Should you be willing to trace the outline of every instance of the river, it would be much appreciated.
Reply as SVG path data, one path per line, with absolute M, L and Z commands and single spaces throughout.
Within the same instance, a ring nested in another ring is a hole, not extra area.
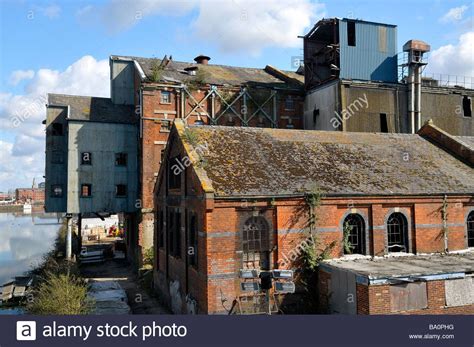
M 12 278 L 20 275 L 39 264 L 44 254 L 45 254 L 53 248 L 55 239 L 58 231 L 61 225 L 55 214 L 35 213 L 31 214 L 15 213 L 0 213 L 0 285 L 6 282 Z M 0 314 L 14 314 L 15 312 L 0 309 Z

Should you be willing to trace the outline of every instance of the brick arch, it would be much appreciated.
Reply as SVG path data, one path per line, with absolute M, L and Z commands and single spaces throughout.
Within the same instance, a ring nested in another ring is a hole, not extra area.
M 408 239 L 408 253 L 413 253 L 413 248 L 412 225 L 412 221 L 410 217 L 410 215 L 407 211 L 407 208 L 392 208 L 387 211 L 387 212 L 384 218 L 384 240 L 385 246 L 384 253 L 388 255 L 388 234 L 387 225 L 389 217 L 394 213 L 400 213 L 406 218 L 407 222 L 407 226 L 408 230 L 407 229 Z
M 464 220 L 465 236 L 465 243 L 466 249 L 469 248 L 468 241 L 468 235 L 467 220 L 468 216 L 472 213 L 474 213 L 474 206 L 472 206 L 468 208 L 466 213 L 465 216 Z
M 339 230 L 342 240 L 343 232 L 343 227 L 344 221 L 348 215 L 353 214 L 357 214 L 361 216 L 364 221 L 365 231 L 365 255 L 369 255 L 371 254 L 370 243 L 369 241 L 370 239 L 369 235 L 372 230 L 373 229 L 369 227 L 369 220 L 367 214 L 363 211 L 360 210 L 356 208 L 352 208 L 347 210 L 341 218 L 339 224 Z M 342 250 L 342 254 L 344 254 L 344 250 L 343 248 L 342 241 L 340 246 Z M 355 210 L 354 212 L 351 210 Z

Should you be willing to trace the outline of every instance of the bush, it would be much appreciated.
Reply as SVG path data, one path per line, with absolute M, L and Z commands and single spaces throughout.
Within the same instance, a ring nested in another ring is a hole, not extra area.
M 33 293 L 33 301 L 26 307 L 29 314 L 49 315 L 54 314 L 62 315 L 87 314 L 91 312 L 94 306 L 92 301 L 87 296 L 87 285 L 85 281 L 69 273 L 47 273 L 45 278 L 39 285 Z
M 143 255 L 143 265 L 153 265 L 154 256 L 154 252 L 153 247 L 151 247 L 146 250 L 145 251 Z

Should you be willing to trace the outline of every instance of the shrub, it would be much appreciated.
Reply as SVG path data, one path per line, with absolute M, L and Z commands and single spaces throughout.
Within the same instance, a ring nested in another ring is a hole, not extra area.
M 151 247 L 146 250 L 145 251 L 143 255 L 143 264 L 146 265 L 153 265 L 154 253 L 153 247 Z
M 69 273 L 47 273 L 45 279 L 41 282 L 33 293 L 33 298 L 32 302 L 28 304 L 27 309 L 28 313 L 40 315 L 50 315 L 54 314 L 63 315 L 76 315 L 87 314 L 91 312 L 94 306 L 93 301 L 87 297 L 87 285 L 85 281 Z

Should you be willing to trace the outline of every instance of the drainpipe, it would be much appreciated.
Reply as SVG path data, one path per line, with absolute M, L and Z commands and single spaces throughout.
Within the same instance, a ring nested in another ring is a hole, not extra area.
M 417 65 L 414 72 L 415 84 L 416 99 L 415 104 L 415 111 L 416 125 L 415 132 L 419 130 L 421 126 L 421 66 Z
M 67 226 L 66 245 L 66 259 L 70 261 L 71 259 L 72 261 L 72 215 L 67 217 Z
M 408 112 L 409 116 L 411 133 L 414 134 L 415 132 L 415 119 L 414 110 L 415 98 L 414 77 L 414 69 L 412 65 L 409 66 L 408 83 Z

